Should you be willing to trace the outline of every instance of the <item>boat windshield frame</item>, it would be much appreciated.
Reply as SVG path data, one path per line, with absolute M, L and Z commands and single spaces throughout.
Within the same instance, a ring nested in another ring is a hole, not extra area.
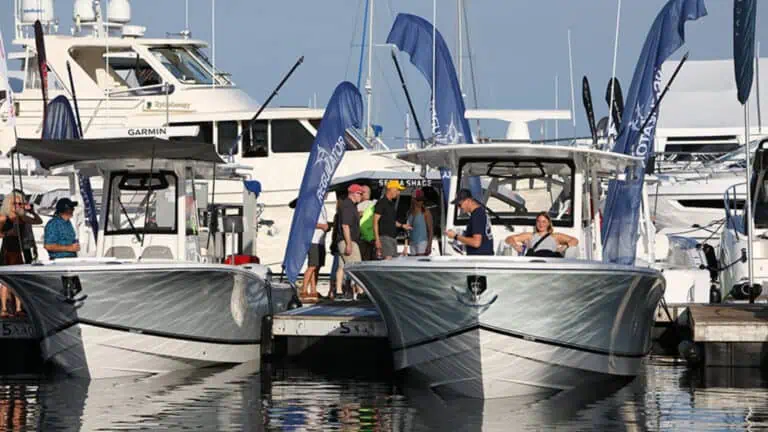
M 520 181 L 546 181 L 550 190 L 552 186 L 561 186 L 561 191 L 555 194 L 546 189 L 550 194 L 551 205 L 548 210 L 540 209 L 529 211 L 511 196 L 490 190 L 484 186 L 483 193 L 485 202 L 481 203 L 489 212 L 489 217 L 496 223 L 512 226 L 535 226 L 536 219 L 541 212 L 545 211 L 550 215 L 553 227 L 571 228 L 575 226 L 574 208 L 575 186 L 577 172 L 575 160 L 568 158 L 536 158 L 521 156 L 502 156 L 493 158 L 483 157 L 465 157 L 459 159 L 457 172 L 456 191 L 467 186 L 461 182 L 465 176 L 464 168 L 468 164 L 484 163 L 490 165 L 486 175 L 491 181 L 498 179 Z M 521 164 L 529 164 L 533 169 L 537 164 L 541 171 L 537 173 L 524 173 L 518 176 L 500 173 L 492 174 L 493 169 L 498 168 L 498 162 Z M 561 181 L 555 179 L 545 171 L 545 165 L 561 165 L 569 170 L 570 174 L 568 178 Z M 487 206 L 487 201 L 490 197 L 506 205 L 517 208 L 515 212 L 507 212 L 495 210 Z M 453 223 L 458 226 L 467 225 L 470 216 L 460 211 L 459 206 L 454 206 Z M 561 202 L 568 202 L 568 207 L 553 214 L 552 208 L 560 201 L 560 196 L 566 197 Z M 512 192 L 522 197 L 517 187 L 513 187 Z M 524 210 L 525 216 L 515 214 L 520 210 Z
M 208 62 L 206 57 L 195 47 L 180 45 L 159 45 L 147 47 L 148 51 L 158 63 L 180 83 L 184 85 L 197 86 L 232 86 L 232 83 L 222 74 L 214 70 L 213 66 Z M 177 64 L 168 54 L 174 55 L 179 61 Z
M 104 235 L 108 236 L 123 235 L 140 236 L 147 235 L 178 235 L 178 202 L 180 198 L 179 179 L 175 172 L 165 169 L 156 171 L 151 174 L 152 181 L 149 185 L 129 186 L 125 184 L 127 179 L 145 179 L 150 177 L 150 172 L 139 172 L 128 170 L 113 171 L 109 173 L 108 194 L 107 198 L 102 205 L 106 205 L 104 228 Z M 156 197 L 160 192 L 174 188 L 174 200 L 172 204 L 174 209 L 173 226 L 169 227 L 151 226 L 147 223 L 145 211 L 147 207 L 144 200 L 150 199 L 150 195 L 153 191 Z M 146 192 L 142 197 L 135 213 L 129 213 L 119 195 L 115 197 L 115 192 L 124 192 Z M 127 219 L 129 224 L 129 228 L 111 228 L 115 213 Z M 143 223 L 137 223 L 141 218 L 145 218 Z M 155 179 L 159 179 L 159 184 L 155 184 Z

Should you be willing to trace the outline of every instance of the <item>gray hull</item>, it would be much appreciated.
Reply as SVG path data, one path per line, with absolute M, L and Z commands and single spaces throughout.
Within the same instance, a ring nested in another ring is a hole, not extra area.
M 388 262 L 363 263 L 346 269 L 368 291 L 385 321 L 396 367 L 416 374 L 441 396 L 488 398 L 546 394 L 604 380 L 612 376 L 630 377 L 639 373 L 644 357 L 650 350 L 655 308 L 664 290 L 664 279 L 655 271 L 574 261 L 497 257 L 481 258 L 398 259 Z M 471 286 L 467 280 L 478 276 L 485 277 L 485 291 L 478 292 L 480 285 Z
M 20 296 L 41 340 L 41 350 L 45 360 L 51 361 L 66 373 L 82 377 L 99 378 L 143 374 L 162 373 L 223 363 L 241 363 L 260 358 L 262 317 L 275 311 L 285 310 L 291 292 L 283 289 L 273 289 L 270 296 L 263 280 L 254 273 L 230 266 L 197 264 L 124 263 L 118 264 L 57 263 L 44 266 L 13 266 L 4 268 L 0 280 Z

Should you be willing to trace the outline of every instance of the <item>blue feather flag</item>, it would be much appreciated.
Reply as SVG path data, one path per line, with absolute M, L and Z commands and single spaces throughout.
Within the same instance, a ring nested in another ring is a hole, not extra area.
M 465 105 L 450 52 L 441 34 L 425 19 L 411 14 L 399 13 L 387 38 L 387 43 L 396 45 L 399 50 L 409 54 L 411 63 L 420 71 L 427 80 L 432 91 L 431 104 L 431 122 L 433 138 L 439 144 L 473 143 L 473 139 L 469 123 L 465 117 Z M 470 183 L 473 195 L 478 199 L 482 198 L 479 179 L 475 178 Z M 448 191 L 450 176 L 450 171 L 441 169 L 444 191 Z M 447 200 L 449 194 L 445 193 L 443 197 Z
M 76 119 L 68 99 L 65 96 L 61 95 L 53 99 L 48 105 L 46 109 L 47 113 L 43 127 L 42 139 L 82 139 L 79 130 Z M 88 176 L 78 174 L 77 177 L 81 194 L 85 214 L 86 222 L 90 227 L 96 240 L 98 233 L 98 216 L 90 180 Z
M 360 128 L 362 116 L 362 100 L 359 90 L 351 83 L 345 81 L 338 85 L 327 105 L 309 155 L 292 220 L 283 266 L 287 278 L 291 283 L 295 283 L 310 247 L 312 238 L 330 182 L 346 151 L 345 131 L 350 128 Z
M 743 105 L 746 103 L 751 91 L 754 73 L 756 10 L 757 6 L 755 0 L 734 0 L 733 45 L 733 52 L 738 101 Z
M 654 151 L 654 140 L 658 109 L 655 109 L 661 87 L 661 67 L 664 61 L 685 42 L 684 24 L 690 20 L 696 20 L 708 14 L 703 0 L 669 0 L 657 16 L 648 34 L 634 72 L 633 79 L 627 97 L 621 123 L 623 130 L 612 151 L 644 158 L 647 163 L 649 157 Z M 602 237 L 603 245 L 603 262 L 630 265 L 634 264 L 639 233 L 638 228 L 645 169 L 639 166 L 635 172 L 628 172 L 628 179 L 624 181 L 612 180 L 609 185 L 608 194 L 605 205 Z

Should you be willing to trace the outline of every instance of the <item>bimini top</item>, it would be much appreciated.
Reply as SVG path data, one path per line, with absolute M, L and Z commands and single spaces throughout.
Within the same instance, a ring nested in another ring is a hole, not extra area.
M 89 162 L 115 160 L 148 160 L 154 157 L 155 160 L 180 160 L 226 164 L 217 153 L 213 145 L 207 143 L 188 141 L 170 141 L 151 137 L 149 138 L 117 138 L 99 139 L 65 140 L 19 139 L 16 146 L 15 151 L 38 160 L 44 168 L 49 169 L 66 165 L 73 165 L 83 162 Z
M 483 159 L 502 158 L 550 159 L 561 159 L 572 160 L 578 165 L 585 164 L 589 160 L 590 165 L 596 168 L 601 175 L 611 175 L 617 172 L 622 172 L 625 168 L 639 165 L 643 162 L 642 158 L 612 152 L 576 147 L 526 143 L 527 144 L 467 144 L 436 146 L 426 149 L 398 153 L 397 158 L 417 164 L 424 164 L 434 167 L 442 167 L 454 169 L 458 168 L 458 160 L 466 158 L 479 158 Z

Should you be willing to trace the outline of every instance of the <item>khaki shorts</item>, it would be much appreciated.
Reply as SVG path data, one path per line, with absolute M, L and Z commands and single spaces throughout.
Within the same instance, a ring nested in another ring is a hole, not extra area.
M 362 261 L 359 245 L 355 242 L 352 242 L 352 251 L 351 255 L 347 256 L 345 254 L 346 244 L 344 240 L 343 240 L 338 243 L 339 257 L 341 258 L 339 261 L 339 266 L 343 269 L 343 265 L 349 263 L 353 263 Z

